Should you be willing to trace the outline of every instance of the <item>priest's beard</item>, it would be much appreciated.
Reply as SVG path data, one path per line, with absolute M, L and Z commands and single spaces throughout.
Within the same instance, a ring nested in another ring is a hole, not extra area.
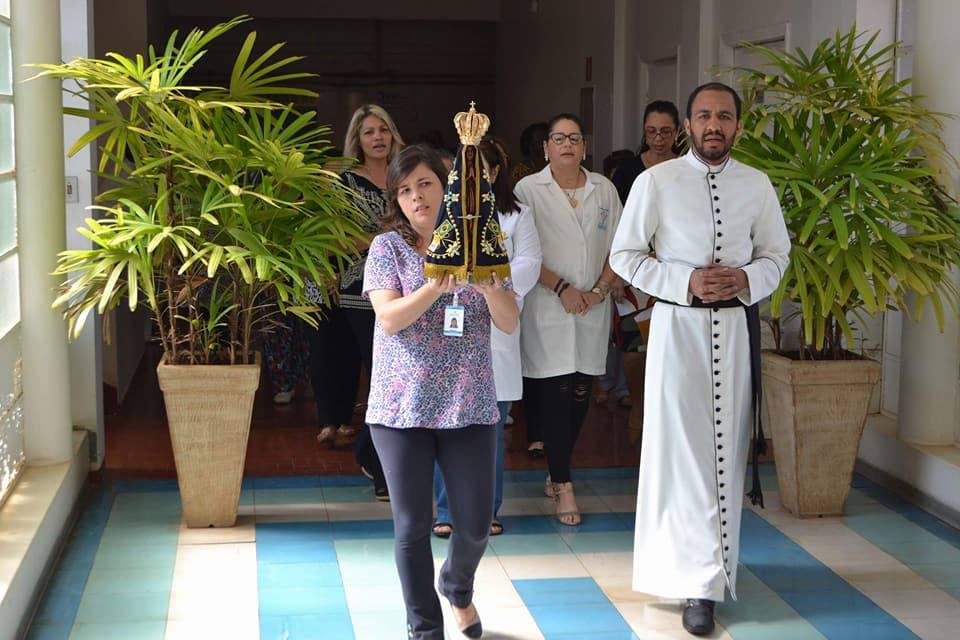
M 707 161 L 714 162 L 725 159 L 729 154 L 733 143 L 732 139 L 727 139 L 723 132 L 710 132 L 709 135 L 702 133 L 699 137 L 695 134 L 691 135 L 694 148 L 698 155 Z M 710 149 L 705 148 L 704 137 L 719 138 L 722 144 L 719 148 L 715 147 Z

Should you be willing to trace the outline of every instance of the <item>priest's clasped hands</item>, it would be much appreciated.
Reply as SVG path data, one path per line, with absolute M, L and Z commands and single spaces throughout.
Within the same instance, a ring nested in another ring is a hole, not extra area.
M 712 265 L 707 267 L 697 269 L 690 275 L 689 289 L 692 294 L 706 303 L 710 303 L 727 300 L 732 298 L 749 285 L 746 274 L 742 269 Z

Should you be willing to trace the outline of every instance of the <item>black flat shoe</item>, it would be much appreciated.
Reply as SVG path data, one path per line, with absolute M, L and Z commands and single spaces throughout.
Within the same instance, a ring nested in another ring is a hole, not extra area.
M 687 599 L 682 617 L 683 628 L 690 634 L 699 636 L 711 634 L 715 630 L 714 613 L 715 602 L 711 600 L 701 599 Z

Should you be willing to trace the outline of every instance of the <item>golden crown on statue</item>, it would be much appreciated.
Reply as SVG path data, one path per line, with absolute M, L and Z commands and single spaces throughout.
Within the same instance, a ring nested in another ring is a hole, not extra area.
M 475 109 L 475 102 L 471 100 L 469 112 L 458 112 L 454 118 L 454 124 L 459 135 L 461 144 L 473 146 L 479 145 L 483 137 L 486 133 L 490 125 L 490 121 L 489 117 L 482 113 L 477 113 Z

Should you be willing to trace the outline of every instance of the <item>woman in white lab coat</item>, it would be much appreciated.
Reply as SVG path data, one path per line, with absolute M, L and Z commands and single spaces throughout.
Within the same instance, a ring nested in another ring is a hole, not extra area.
M 518 305 L 522 310 L 524 296 L 536 286 L 540 276 L 542 257 L 537 231 L 529 208 L 519 203 L 515 194 L 508 154 L 502 141 L 491 137 L 485 137 L 479 147 L 494 193 L 499 221 L 511 267 L 511 278 Z M 490 535 L 500 535 L 504 527 L 497 517 L 502 502 L 504 459 L 504 425 L 509 403 L 521 399 L 523 389 L 520 348 L 520 330 L 507 335 L 491 324 L 491 342 L 494 378 L 500 415 L 497 425 L 496 476 L 493 518 Z M 437 500 L 437 519 L 432 531 L 439 537 L 444 538 L 451 536 L 452 528 L 444 483 L 439 466 L 435 466 L 434 484 Z
M 543 259 L 538 285 L 527 296 L 521 319 L 521 355 L 528 423 L 544 437 L 549 468 L 545 492 L 557 500 L 557 519 L 563 524 L 576 527 L 581 521 L 570 476 L 572 451 L 587 411 L 593 377 L 604 373 L 607 342 L 611 321 L 611 306 L 605 300 L 617 278 L 607 261 L 621 212 L 621 204 L 614 185 L 600 174 L 588 172 L 580 165 L 586 156 L 582 122 L 573 114 L 561 114 L 551 119 L 544 154 L 549 163 L 541 172 L 523 178 L 515 188 L 519 200 L 531 208 L 541 244 Z

